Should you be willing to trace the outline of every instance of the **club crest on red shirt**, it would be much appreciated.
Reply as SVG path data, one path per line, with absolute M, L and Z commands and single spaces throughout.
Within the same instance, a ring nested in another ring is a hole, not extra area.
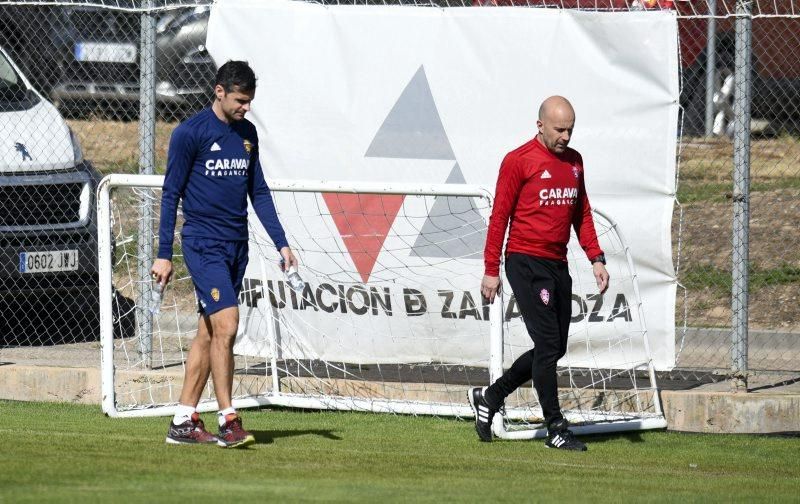
M 575 178 L 578 179 L 580 173 L 578 167 L 573 165 L 572 167 L 572 171 Z
M 548 290 L 546 289 L 541 289 L 540 292 L 540 297 L 544 305 L 549 305 L 550 298 L 550 294 Z

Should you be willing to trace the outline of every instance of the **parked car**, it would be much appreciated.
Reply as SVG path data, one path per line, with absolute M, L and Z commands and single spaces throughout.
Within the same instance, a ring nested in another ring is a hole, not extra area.
M 206 43 L 210 7 L 197 7 L 192 9 L 181 11 L 172 11 L 161 16 L 157 25 L 156 49 L 158 78 L 156 86 L 156 93 L 159 101 L 173 103 L 182 111 L 190 114 L 209 106 L 213 97 L 213 84 L 217 68 L 207 50 Z
M 87 321 L 97 320 L 97 239 L 94 194 L 100 175 L 83 155 L 77 138 L 54 106 L 36 90 L 9 57 L 4 49 L 0 48 L 0 200 L 2 207 L 0 214 L 0 344 L 43 343 L 70 336 L 70 341 L 95 337 L 97 331 L 88 331 Z
M 139 13 L 85 6 L 39 6 L 17 5 L 0 9 L 0 43 L 10 47 L 11 56 L 22 61 L 22 69 L 34 76 L 34 87 L 50 98 L 63 113 L 69 115 L 83 115 L 97 110 L 116 116 L 133 117 L 138 114 L 139 102 L 141 17 Z M 213 78 L 216 68 L 205 47 L 209 7 L 194 7 L 160 12 L 156 25 L 156 99 L 160 110 L 166 116 L 190 114 L 205 107 L 210 103 Z M 119 6 L 124 6 L 133 0 L 118 0 Z
M 99 105 L 106 110 L 138 113 L 140 70 L 140 15 L 91 7 L 77 7 L 64 10 L 65 20 L 63 62 L 58 80 L 51 93 L 54 102 L 61 108 L 70 112 L 79 112 Z M 215 66 L 205 47 L 209 7 L 198 7 L 186 10 L 169 11 L 161 15 L 156 27 L 156 100 L 163 113 L 181 115 L 190 114 L 207 106 L 210 101 Z

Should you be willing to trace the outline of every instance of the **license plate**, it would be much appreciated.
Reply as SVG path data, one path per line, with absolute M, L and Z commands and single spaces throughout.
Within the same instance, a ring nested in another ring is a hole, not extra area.
M 56 251 L 21 252 L 19 259 L 19 272 L 24 273 L 58 272 L 78 270 L 78 250 L 62 250 Z
M 135 45 L 127 43 L 105 43 L 81 42 L 74 45 L 74 55 L 77 61 L 90 62 L 103 62 L 132 63 L 136 62 L 137 50 Z

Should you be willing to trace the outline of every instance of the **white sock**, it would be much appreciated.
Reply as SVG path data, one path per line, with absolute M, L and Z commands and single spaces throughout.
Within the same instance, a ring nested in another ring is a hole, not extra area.
M 230 414 L 236 414 L 236 410 L 232 407 L 230 407 L 223 410 L 220 410 L 217 415 L 218 417 L 218 422 L 220 427 L 224 425 L 226 422 L 226 416 Z
M 178 404 L 175 410 L 175 414 L 172 421 L 174 425 L 179 425 L 185 422 L 190 420 L 193 413 L 195 413 L 195 407 L 181 404 Z

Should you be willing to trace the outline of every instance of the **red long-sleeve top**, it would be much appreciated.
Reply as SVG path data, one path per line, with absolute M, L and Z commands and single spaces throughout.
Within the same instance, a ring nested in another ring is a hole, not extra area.
M 505 253 L 521 253 L 537 257 L 567 261 L 567 245 L 570 238 L 570 226 L 574 227 L 580 244 L 590 260 L 603 253 L 599 245 L 591 214 L 591 208 L 585 188 L 582 158 L 578 152 L 569 148 L 562 154 L 557 155 L 549 151 L 538 139 L 534 138 L 505 156 L 500 168 L 484 253 L 485 274 L 489 276 L 499 276 L 499 266 L 505 232 L 510 218 L 511 222 Z

